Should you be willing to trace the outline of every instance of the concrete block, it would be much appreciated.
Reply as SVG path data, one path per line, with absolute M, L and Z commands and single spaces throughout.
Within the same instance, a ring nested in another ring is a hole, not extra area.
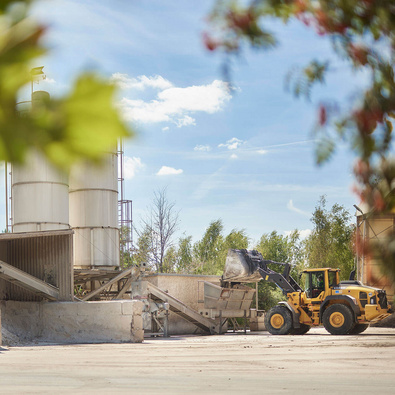
M 103 316 L 117 314 L 121 315 L 122 311 L 121 307 L 122 303 L 121 301 L 95 301 L 91 302 L 84 302 L 76 304 L 77 310 L 77 316 L 87 316 L 91 317 L 93 315 Z
M 49 309 L 43 309 L 43 333 L 42 337 L 54 342 L 83 343 L 112 342 L 141 342 L 142 338 L 139 332 L 133 332 L 132 330 L 135 306 L 138 317 L 141 316 L 141 301 L 123 300 L 121 301 L 112 301 L 72 303 L 65 302 L 62 308 L 66 308 L 67 312 L 61 317 L 55 312 L 56 320 L 53 319 L 53 306 Z M 122 314 L 123 310 L 129 311 L 127 315 Z
M 117 301 L 89 302 L 52 302 L 48 303 L 24 302 L 2 302 L 3 325 L 6 325 L 7 330 L 24 340 L 64 344 L 71 343 L 130 342 L 142 342 L 144 336 L 141 316 L 143 303 L 139 301 L 127 300 Z M 124 310 L 128 314 L 123 314 Z
M 70 315 L 72 311 L 74 305 L 78 304 L 77 303 L 71 302 L 61 302 L 63 303 L 55 302 L 51 302 L 53 303 L 38 304 L 36 305 L 45 311 L 45 314 L 48 314 L 52 316 L 50 317 L 56 318 L 63 317 L 66 315 Z M 75 311 L 76 309 L 77 305 L 76 307 L 75 305 Z
M 258 310 L 260 311 L 256 311 L 255 309 L 251 311 L 250 326 L 250 330 L 253 331 L 262 331 L 266 330 L 264 322 L 264 311 Z
M 139 316 L 135 315 L 133 318 L 132 322 L 132 326 L 137 329 L 143 329 L 143 320 L 141 315 Z
M 143 323 L 143 319 L 141 315 L 133 315 L 132 323 L 131 328 L 131 332 L 132 338 L 136 339 L 140 339 L 141 337 L 143 340 L 144 334 Z
M 121 305 L 122 315 L 127 315 L 140 314 L 141 316 L 141 312 L 138 313 L 137 309 L 136 308 L 135 304 L 131 303 L 122 303 Z

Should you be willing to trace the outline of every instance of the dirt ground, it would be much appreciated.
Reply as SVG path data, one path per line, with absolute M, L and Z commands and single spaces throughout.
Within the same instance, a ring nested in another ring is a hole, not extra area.
M 381 328 L 369 328 L 364 334 L 353 336 L 331 336 L 323 329 L 314 329 L 304 336 L 272 336 L 266 332 L 226 334 L 221 336 L 189 336 L 147 339 L 141 344 L 39 345 L 32 346 L 0 348 L 0 394 L 42 394 L 46 393 L 101 394 L 127 393 L 144 394 L 227 393 L 276 394 L 280 393 L 295 394 L 395 394 L 395 329 Z

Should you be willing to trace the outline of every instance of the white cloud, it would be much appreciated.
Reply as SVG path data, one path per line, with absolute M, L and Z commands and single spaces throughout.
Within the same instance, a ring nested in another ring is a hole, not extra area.
M 307 238 L 312 232 L 312 230 L 310 229 L 306 229 L 304 230 L 298 230 L 300 238 L 300 240 L 303 240 Z M 286 231 L 284 232 L 285 236 L 289 236 L 294 232 L 292 231 Z
M 47 76 L 44 81 L 49 84 L 56 84 L 56 80 L 51 78 L 47 78 Z
M 172 122 L 179 127 L 195 125 L 196 121 L 190 114 L 198 112 L 202 112 L 211 114 L 220 111 L 231 97 L 227 84 L 221 81 L 217 80 L 208 85 L 192 86 L 183 88 L 175 87 L 168 81 L 164 79 L 160 80 L 158 75 L 155 81 L 149 80 L 136 81 L 123 74 L 116 74 L 118 84 L 129 87 L 138 86 L 140 90 L 148 86 L 154 86 L 160 89 L 155 98 L 149 101 L 131 99 L 127 97 L 122 98 L 119 105 L 126 120 L 145 123 Z
M 144 165 L 141 160 L 141 158 L 135 157 L 129 157 L 125 156 L 124 159 L 124 178 L 127 180 L 132 179 L 136 174 L 138 170 L 143 169 Z
M 149 77 L 143 75 L 136 78 L 131 78 L 126 74 L 116 73 L 111 76 L 110 80 L 118 85 L 121 89 L 125 89 L 144 90 L 147 88 L 152 88 L 162 90 L 167 89 L 173 86 L 171 82 L 158 75 Z
M 257 150 L 256 152 L 261 155 L 265 155 L 268 151 L 266 150 L 260 149 L 262 150 Z
M 167 131 L 171 128 L 167 127 L 164 127 L 163 126 L 162 131 Z
M 183 126 L 196 125 L 195 119 L 187 115 L 186 115 L 181 119 L 177 120 L 176 123 L 177 127 L 179 127 L 179 128 Z
M 195 151 L 202 151 L 207 152 L 211 150 L 211 147 L 208 145 L 196 145 L 194 148 Z
M 307 238 L 312 232 L 312 230 L 310 229 L 307 229 L 299 231 L 300 235 L 300 237 L 302 240 Z
M 156 175 L 161 176 L 172 175 L 176 175 L 184 173 L 182 169 L 177 169 L 166 166 L 162 166 L 160 170 L 156 173 Z
M 236 154 L 232 154 L 230 157 L 230 159 L 234 160 L 239 158 L 238 157 Z
M 221 148 L 223 147 L 228 149 L 230 150 L 234 150 L 238 148 L 243 142 L 243 140 L 238 139 L 234 137 L 233 138 L 229 140 L 225 143 L 223 144 L 219 144 L 218 147 Z
M 293 202 L 294 201 L 290 200 L 289 201 L 287 204 L 287 208 L 290 210 L 303 215 L 306 216 L 310 217 L 310 214 L 294 206 Z

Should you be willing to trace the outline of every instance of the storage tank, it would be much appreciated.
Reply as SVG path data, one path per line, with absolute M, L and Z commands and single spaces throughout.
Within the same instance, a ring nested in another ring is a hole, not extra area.
M 12 166 L 11 174 L 12 232 L 23 232 L 52 230 L 69 229 L 69 215 L 68 211 L 69 201 L 69 197 L 68 192 L 69 188 L 67 175 L 56 168 L 46 160 L 42 154 L 35 150 L 30 150 L 26 158 L 25 164 Z M 49 100 L 49 93 L 44 91 L 37 91 L 32 93 L 32 110 L 44 100 Z
M 98 166 L 86 163 L 74 167 L 70 174 L 69 205 L 70 224 L 74 232 L 74 268 L 93 268 L 98 267 L 111 269 L 119 267 L 119 239 L 118 216 L 118 164 L 116 152 L 105 153 L 102 165 Z

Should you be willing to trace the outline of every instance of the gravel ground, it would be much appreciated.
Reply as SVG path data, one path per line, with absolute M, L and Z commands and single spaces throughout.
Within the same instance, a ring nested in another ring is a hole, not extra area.
M 313 329 L 304 336 L 273 336 L 265 332 L 227 334 L 220 336 L 188 336 L 146 339 L 143 344 L 119 344 L 41 345 L 18 347 L 0 347 L 0 394 L 60 394 L 64 393 L 83 394 L 106 394 L 125 393 L 148 394 L 222 393 L 277 394 L 281 393 L 294 394 L 395 394 L 395 329 L 374 327 L 356 336 L 331 336 L 323 328 Z

